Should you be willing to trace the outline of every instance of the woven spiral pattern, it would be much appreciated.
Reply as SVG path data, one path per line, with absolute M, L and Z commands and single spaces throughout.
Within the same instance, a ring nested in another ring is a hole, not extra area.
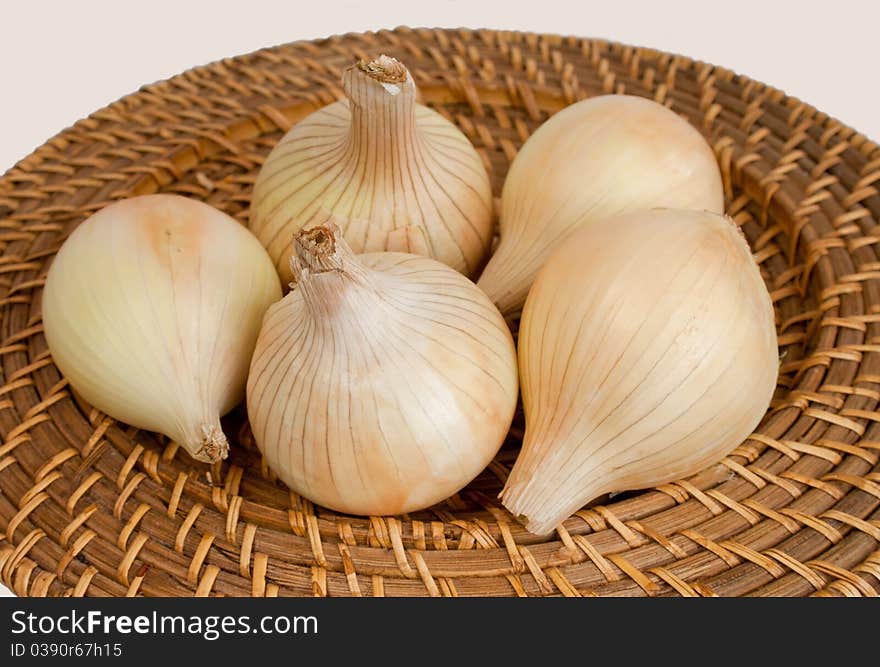
M 331 595 L 395 596 L 538 595 L 778 595 L 869 596 L 880 591 L 880 194 L 880 149 L 864 137 L 796 99 L 725 69 L 668 54 L 594 40 L 490 31 L 401 29 L 291 44 L 212 64 L 139 90 L 61 133 L 6 173 L 0 182 L 0 576 L 18 595 Z M 755 434 L 721 462 L 693 477 L 650 490 L 605 498 L 566 520 L 549 539 L 527 534 L 495 499 L 517 453 L 523 423 L 519 417 L 503 450 L 483 474 L 460 494 L 425 512 L 396 517 L 343 517 L 287 491 L 260 460 L 241 409 L 224 420 L 234 448 L 230 459 L 214 469 L 196 464 L 164 438 L 117 423 L 76 398 L 51 361 L 42 331 L 40 301 L 47 268 L 60 245 L 78 222 L 115 199 L 158 191 L 182 194 L 208 202 L 246 223 L 254 178 L 268 151 L 298 119 L 341 96 L 340 73 L 355 58 L 395 55 L 411 68 L 424 101 L 460 125 L 489 166 L 496 197 L 517 148 L 541 122 L 570 102 L 612 91 L 650 97 L 682 114 L 708 137 L 723 171 L 728 210 L 751 242 L 776 308 L 782 366 L 774 402 Z

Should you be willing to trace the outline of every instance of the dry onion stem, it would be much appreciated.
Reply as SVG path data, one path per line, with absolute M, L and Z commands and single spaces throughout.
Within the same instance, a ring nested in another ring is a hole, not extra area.
M 570 238 L 547 260 L 527 298 L 519 332 L 519 359 L 526 427 L 522 450 L 502 493 L 503 504 L 534 533 L 545 534 L 585 503 L 607 492 L 650 487 L 687 476 L 718 460 L 748 436 L 764 414 L 774 389 L 779 366 L 773 307 L 760 273 L 738 228 L 725 217 L 707 212 L 654 210 L 629 215 L 590 226 Z
M 345 70 L 342 85 L 348 99 L 332 104 L 306 117 L 291 129 L 269 155 L 255 183 L 251 209 L 251 227 L 272 256 L 286 283 L 290 278 L 291 237 L 299 229 L 333 219 L 342 228 L 346 241 L 358 253 L 387 250 L 409 252 L 432 257 L 470 276 L 482 265 L 492 234 L 492 203 L 490 181 L 479 155 L 461 131 L 436 112 L 416 102 L 416 88 L 410 72 L 396 60 L 383 55 L 374 61 L 360 63 Z
M 435 260 L 410 254 L 381 252 L 354 256 L 334 224 L 298 232 L 291 264 L 296 288 L 267 312 L 254 354 L 248 384 L 248 410 L 255 439 L 269 465 L 289 487 L 313 501 L 337 510 L 357 514 L 392 514 L 422 509 L 458 491 L 482 470 L 497 452 L 511 423 L 517 397 L 516 360 L 512 337 L 501 315 L 481 291 L 465 277 Z

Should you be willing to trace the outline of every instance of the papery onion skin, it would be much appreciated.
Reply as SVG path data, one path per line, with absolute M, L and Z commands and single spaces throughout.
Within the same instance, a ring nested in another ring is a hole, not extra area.
M 513 161 L 503 187 L 499 217 L 500 241 L 477 283 L 507 317 L 519 313 L 534 278 L 555 247 L 576 230 L 588 224 L 601 224 L 604 219 L 631 211 L 659 207 L 695 209 L 722 213 L 724 203 L 722 178 L 713 152 L 700 133 L 678 114 L 649 99 L 625 95 L 603 95 L 570 105 L 547 120 L 529 137 Z
M 512 337 L 501 315 L 476 286 L 451 268 L 429 258 L 403 253 L 370 253 L 354 257 L 335 226 L 320 226 L 299 235 L 300 244 L 322 245 L 324 259 L 313 261 L 303 255 L 305 245 L 298 246 L 302 261 L 295 264 L 296 288 L 267 312 L 252 362 L 248 384 L 248 412 L 255 440 L 270 468 L 294 491 L 325 507 L 352 514 L 387 515 L 423 509 L 457 492 L 483 470 L 500 448 L 512 420 L 518 393 L 515 351 Z M 335 248 L 325 244 L 334 237 Z
M 630 214 L 583 229 L 559 246 L 539 274 L 525 304 L 519 331 L 518 350 L 526 429 L 522 449 L 501 495 L 504 505 L 535 534 L 546 534 L 589 501 L 605 493 L 650 487 L 680 479 L 722 459 L 751 433 L 764 415 L 774 391 L 779 365 L 773 306 L 760 272 L 739 229 L 727 218 L 704 211 L 654 210 Z
M 266 308 L 281 297 L 281 287 L 272 263 L 259 241 L 243 226 L 224 213 L 204 203 L 174 195 L 142 195 L 110 204 L 80 224 L 61 247 L 49 270 L 41 302 L 46 339 L 55 364 L 77 392 L 94 407 L 129 425 L 166 434 L 199 461 L 213 462 L 225 457 L 229 448 L 218 419 L 243 399 L 249 361 Z
M 342 227 L 346 240 L 355 252 L 400 251 L 432 257 L 467 275 L 473 275 L 483 265 L 492 237 L 493 228 L 491 183 L 480 156 L 463 133 L 440 114 L 416 102 L 416 88 L 412 77 L 400 62 L 382 55 L 378 60 L 349 67 L 343 74 L 343 87 L 348 98 L 324 107 L 298 122 L 273 149 L 257 176 L 252 199 L 250 227 L 269 251 L 285 284 L 292 278 L 289 263 L 294 232 L 331 220 Z

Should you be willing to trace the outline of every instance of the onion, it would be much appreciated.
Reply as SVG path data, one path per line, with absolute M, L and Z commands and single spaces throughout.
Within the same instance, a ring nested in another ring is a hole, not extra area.
M 146 195 L 111 204 L 84 221 L 63 244 L 49 270 L 43 295 L 42 309 L 45 334 L 53 360 L 76 391 L 95 407 L 119 421 L 167 435 L 198 460 L 212 462 L 225 458 L 229 448 L 218 419 L 243 399 L 248 367 L 264 312 L 282 293 L 271 259 L 254 236 L 234 219 L 204 203 L 173 195 Z
M 500 243 L 477 282 L 506 317 L 519 312 L 537 272 L 557 246 L 578 229 L 622 213 L 655 207 L 686 208 L 723 213 L 723 190 L 721 176 L 714 155 L 701 134 L 677 114 L 650 100 L 634 96 L 606 95 L 575 103 L 550 118 L 528 139 L 512 163 L 502 191 L 500 218 Z
M 526 428 L 522 449 L 501 494 L 504 505 L 534 533 L 545 534 L 586 503 L 604 493 L 655 486 L 690 475 L 721 459 L 751 433 L 765 412 L 774 390 L 779 364 L 772 303 L 757 266 L 739 229 L 728 218 L 708 212 L 657 209 L 628 215 L 589 226 L 567 239 L 549 258 L 530 291 L 520 323 L 518 351 Z

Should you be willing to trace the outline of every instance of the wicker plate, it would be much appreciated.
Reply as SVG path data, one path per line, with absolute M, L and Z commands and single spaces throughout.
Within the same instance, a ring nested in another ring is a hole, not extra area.
M 0 576 L 18 595 L 809 595 L 875 595 L 880 588 L 880 424 L 880 245 L 879 147 L 798 100 L 727 70 L 662 53 L 591 40 L 514 33 L 401 29 L 278 47 L 196 69 L 128 96 L 60 134 L 0 178 L 0 362 Z M 489 164 L 496 195 L 518 146 L 548 115 L 581 98 L 609 91 L 650 96 L 684 115 L 710 139 L 724 173 L 727 209 L 749 237 L 776 305 L 782 369 L 773 406 L 756 433 L 729 457 L 695 477 L 637 494 L 625 494 L 576 513 L 548 540 L 528 535 L 494 499 L 516 455 L 520 425 L 490 467 L 463 492 L 428 511 L 401 517 L 348 518 L 313 505 L 275 483 L 249 438 L 241 410 L 224 421 L 235 448 L 222 470 L 196 465 L 163 438 L 116 423 L 75 399 L 52 363 L 41 331 L 40 296 L 49 261 L 69 232 L 90 213 L 119 198 L 162 190 L 202 199 L 245 222 L 253 178 L 268 151 L 295 120 L 338 97 L 341 70 L 354 58 L 383 52 L 409 64 L 425 101 L 459 124 Z

